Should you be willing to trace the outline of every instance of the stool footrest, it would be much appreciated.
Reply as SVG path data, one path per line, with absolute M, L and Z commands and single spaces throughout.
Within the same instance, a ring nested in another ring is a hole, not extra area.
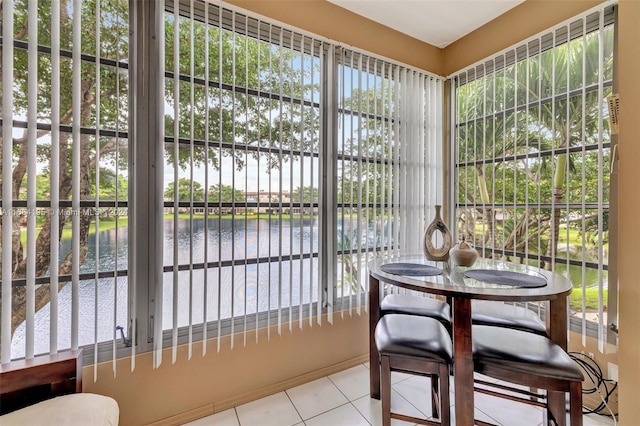
M 499 426 L 499 425 L 482 421 L 478 420 L 474 420 L 474 425 L 477 426 Z
M 395 413 L 391 413 L 391 418 L 394 419 L 405 421 L 405 422 L 416 423 L 429 426 L 441 426 L 441 424 L 442 423 L 429 420 L 411 416 L 400 414 Z
M 498 384 L 476 379 L 474 382 L 476 384 L 482 385 L 503 390 L 510 392 L 519 393 L 523 395 L 540 399 L 546 399 L 546 394 L 540 394 L 509 386 L 503 385 Z
M 544 408 L 546 408 L 546 403 L 511 395 L 506 394 L 501 392 L 494 391 L 487 389 L 478 387 L 474 387 L 475 392 L 481 393 L 514 401 Z M 546 400 L 545 396 L 542 398 Z M 541 396 L 537 396 L 538 398 Z

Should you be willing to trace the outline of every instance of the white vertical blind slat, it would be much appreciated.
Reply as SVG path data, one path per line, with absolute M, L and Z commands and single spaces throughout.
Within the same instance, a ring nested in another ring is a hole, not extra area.
M 54 0 L 51 4 L 51 122 L 52 129 L 51 134 L 50 183 L 51 211 L 54 215 L 51 219 L 51 235 L 59 235 L 60 219 L 59 197 L 60 177 L 60 6 L 60 2 Z M 50 295 L 50 341 L 49 350 L 51 354 L 56 354 L 58 349 L 58 313 L 59 245 L 57 239 L 52 238 L 50 244 L 50 283 L 49 287 Z M 3 91 L 5 97 L 7 92 Z
M 289 172 L 290 177 L 289 182 L 289 269 L 288 273 L 289 283 L 289 298 L 288 303 L 289 307 L 288 324 L 289 331 L 292 332 L 293 328 L 293 308 L 294 304 L 293 289 L 294 262 L 293 257 L 293 250 L 294 246 L 293 239 L 294 230 L 293 225 L 293 200 L 294 178 L 294 154 L 293 149 L 295 142 L 295 136 L 293 130 L 290 135 L 289 148 L 289 152 L 290 158 L 289 163 L 290 167 Z M 289 113 L 291 124 L 295 123 L 294 112 L 295 108 L 293 99 L 296 97 L 294 80 L 290 81 L 290 96 Z M 292 32 L 290 36 L 290 64 L 291 70 L 295 69 L 294 33 Z M 301 293 L 299 296 L 302 297 Z
M 565 180 L 565 186 L 563 195 L 565 200 L 565 210 L 566 214 L 565 231 L 566 250 L 565 253 L 565 265 L 567 271 L 571 270 L 569 246 L 570 240 L 570 221 L 571 216 L 570 203 L 570 154 L 571 130 L 571 100 L 570 96 L 571 88 L 571 64 L 572 60 L 571 49 L 571 42 L 566 42 L 566 49 L 567 60 L 566 69 L 566 121 L 564 146 L 565 162 L 565 170 L 564 174 Z M 571 30 L 570 25 L 567 25 L 567 34 L 570 34 Z M 567 312 L 567 324 L 569 324 L 569 312 Z M 557 248 L 559 240 L 555 242 Z
M 156 280 L 154 293 L 155 301 L 153 312 L 155 317 L 152 322 L 153 332 L 153 367 L 157 368 L 162 364 L 163 356 L 163 319 L 164 309 L 162 301 L 164 300 L 164 281 L 163 262 L 156 262 L 155 271 Z M 165 59 L 165 31 L 159 31 L 156 35 L 159 39 L 159 59 L 156 64 L 159 65 L 159 75 L 164 76 L 166 64 Z M 164 28 L 165 24 L 165 16 L 163 8 L 155 8 L 154 25 L 155 28 Z M 158 199 L 156 206 L 164 213 L 163 202 L 163 191 L 161 186 L 157 185 L 156 193 L 154 194 Z M 165 96 L 165 78 L 160 78 L 158 83 L 156 96 L 161 99 Z M 160 140 L 164 140 L 165 132 L 165 126 L 163 124 L 155 126 Z M 156 234 L 154 237 L 156 241 L 162 240 L 163 226 L 155 228 Z M 155 113 L 160 116 L 164 115 L 164 105 L 156 105 Z M 164 259 L 164 247 L 155 247 L 158 258 Z M 135 356 L 132 356 L 132 368 L 135 367 Z M 136 345 L 132 344 L 132 353 L 135 355 Z M 164 166 L 156 168 L 160 171 L 164 173 Z M 136 338 L 136 332 L 132 337 L 134 343 Z M 135 320 L 132 329 L 135 330 L 136 326 Z M 132 283 L 133 289 L 135 290 L 136 283 Z M 137 253 L 134 252 L 133 257 L 137 258 Z M 156 177 L 160 174 L 157 170 Z M 135 313 L 135 304 L 133 311 Z
M 314 214 L 315 210 L 314 206 L 317 202 L 315 194 L 316 187 L 314 184 L 314 166 L 315 160 L 312 156 L 310 159 L 310 177 L 309 181 L 310 185 L 310 202 L 311 202 L 309 223 L 310 249 L 313 253 L 314 241 L 314 223 L 315 219 Z M 310 93 L 310 99 L 311 105 L 308 113 L 313 124 L 315 116 L 315 95 L 316 91 L 315 86 L 315 48 L 316 42 L 312 37 L 310 40 L 310 60 L 311 64 L 309 73 Z M 309 282 L 308 291 L 309 295 L 308 304 L 308 321 L 309 327 L 313 327 L 313 320 L 314 316 L 313 309 L 313 297 L 314 269 L 315 259 L 313 255 L 309 258 Z M 312 137 L 310 142 L 311 146 L 315 146 L 316 140 L 316 136 L 315 131 L 311 130 Z M 318 58 L 323 51 L 319 47 Z
M 13 123 L 13 86 L 14 82 L 13 69 L 14 48 L 12 42 L 3 44 L 2 67 L 2 119 L 4 124 L 2 128 L 3 143 L 2 154 L 2 180 L 3 184 L 2 191 L 3 208 L 2 223 L 2 246 L 6 249 L 2 249 L 2 295 L 12 295 L 12 250 L 5 248 L 12 247 L 12 232 L 6 231 L 12 229 L 13 211 L 12 161 L 13 155 L 13 143 L 6 143 L 13 140 L 13 126 L 8 124 Z M 2 327 L 0 339 L 1 351 L 0 362 L 6 363 L 11 361 L 12 315 L 12 297 L 2 297 Z M 13 34 L 14 4 L 13 0 L 4 0 L 2 9 L 3 17 L 3 40 L 13 40 Z
M 116 376 L 117 362 L 117 350 L 118 346 L 116 329 L 118 325 L 118 301 L 119 297 L 118 284 L 118 278 L 117 271 L 119 267 L 119 260 L 117 256 L 119 246 L 118 237 L 114 242 L 114 253 L 115 253 L 113 277 L 114 294 L 113 301 L 113 320 L 112 329 L 113 333 L 112 348 L 112 368 L 114 376 Z M 119 165 L 121 153 L 120 140 L 120 120 L 117 120 L 115 126 L 116 133 L 115 140 L 115 163 L 116 167 L 115 172 L 115 199 L 119 201 L 121 188 L 118 179 L 120 172 L 120 167 Z M 120 71 L 119 67 L 120 55 L 119 49 L 116 53 L 116 79 L 115 83 L 116 89 L 116 93 L 120 94 Z M 120 231 L 120 212 L 118 208 L 115 217 L 115 234 L 118 235 Z M 120 101 L 116 102 L 116 116 L 120 118 Z M 116 0 L 117 6 L 121 0 Z M 120 38 L 119 29 L 118 30 L 118 39 Z M 132 360 L 132 369 L 135 365 Z
M 321 117 L 321 122 L 326 121 L 328 125 L 326 139 L 326 145 L 320 148 L 320 155 L 328 162 L 322 169 L 331 179 L 327 179 L 327 184 L 325 188 L 321 187 L 321 191 L 326 191 L 326 199 L 332 202 L 337 198 L 334 192 L 333 177 L 336 171 L 335 159 L 337 146 L 336 134 L 333 130 L 339 107 L 334 96 L 337 82 L 332 70 L 336 70 L 336 48 L 330 45 L 325 57 L 327 62 L 325 69 L 330 70 L 326 76 L 328 90 L 326 99 L 321 98 L 321 104 L 326 105 L 327 117 Z M 319 302 L 326 306 L 327 322 L 333 325 L 336 281 L 335 269 L 337 265 L 336 237 L 334 233 L 336 228 L 336 215 L 328 209 L 321 209 L 320 223 L 326 224 L 326 228 L 320 228 L 320 235 L 328 236 L 322 243 L 326 244 L 326 250 L 323 254 L 327 256 L 326 262 L 328 274 L 326 278 L 327 285 L 325 294 L 325 289 L 319 284 Z M 325 282 L 321 274 L 324 272 L 319 267 L 319 283 Z M 322 324 L 321 309 L 318 309 L 318 324 Z M 324 221 L 322 214 L 327 215 Z M 320 251 L 324 250 L 321 244 Z
M 357 148 L 357 174 L 361 180 L 363 176 L 362 165 L 362 130 L 366 119 L 363 110 L 363 72 L 363 55 L 360 54 L 358 64 L 358 105 Z M 357 295 L 356 304 L 356 312 L 360 315 L 360 300 L 362 268 L 360 267 L 361 259 L 361 250 L 363 243 L 362 214 L 363 216 L 362 201 L 363 197 L 362 190 L 362 181 L 360 180 L 357 190 L 357 205 L 358 209 L 357 218 L 357 252 L 358 272 L 355 280 L 358 292 L 354 291 Z M 352 312 L 350 308 L 350 316 Z
M 218 266 L 217 283 L 217 352 L 221 352 L 222 318 L 222 267 Z M 218 81 L 223 82 L 223 44 L 224 40 L 221 26 L 218 30 Z M 218 212 L 222 212 L 222 169 L 221 165 L 223 154 L 222 145 L 221 143 L 218 152 L 219 165 L 218 168 Z M 218 113 L 219 129 L 218 140 L 223 141 L 223 110 L 222 106 L 223 102 L 223 91 L 218 88 Z M 221 233 L 222 225 L 221 216 L 219 213 L 217 222 L 218 228 L 217 238 L 220 242 L 222 231 Z M 222 244 L 218 244 L 218 261 L 221 262 L 222 258 Z M 218 9 L 218 22 L 222 22 L 223 10 L 220 6 Z
M 249 157 L 248 153 L 249 137 L 249 80 L 249 38 L 244 38 L 245 49 L 244 53 L 245 57 L 245 74 L 246 78 L 245 85 L 245 138 L 244 142 L 245 148 L 245 186 L 244 190 L 246 195 L 248 192 L 248 185 L 249 177 L 248 173 Z M 244 277 L 243 281 L 244 287 L 244 301 L 243 311 L 244 315 L 243 322 L 243 345 L 246 346 L 247 342 L 247 321 L 248 313 L 247 309 L 248 305 L 247 303 L 248 297 L 247 289 L 248 273 L 247 256 L 248 248 L 248 224 L 247 219 L 248 209 L 244 207 Z M 249 20 L 248 15 L 245 18 L 245 24 L 248 28 Z
M 194 2 L 190 2 L 190 25 L 189 29 L 190 43 L 189 49 L 190 55 L 189 59 L 190 75 L 189 87 L 190 99 L 190 115 L 189 119 L 190 129 L 190 142 L 189 146 L 190 152 L 190 178 L 191 182 L 189 194 L 189 229 L 193 231 L 194 219 L 193 221 L 194 211 L 194 139 L 194 111 L 195 99 L 194 70 L 195 66 L 194 62 L 194 52 L 195 48 L 194 41 Z M 194 232 L 189 232 L 189 283 L 188 302 L 189 306 L 188 319 L 188 359 L 191 359 L 193 350 L 193 295 L 194 281 L 193 272 L 194 250 Z
M 82 31 L 81 20 L 81 0 L 73 0 L 73 37 L 72 60 L 73 88 L 72 111 L 73 122 L 72 127 L 73 148 L 72 161 L 72 209 L 73 213 L 72 220 L 72 303 L 71 326 L 71 349 L 76 350 L 78 346 L 79 304 L 79 281 L 80 259 L 80 188 L 81 178 L 80 174 L 81 154 L 81 107 L 82 87 L 81 82 L 81 35 Z
M 131 343 L 130 354 L 131 362 L 129 371 L 134 372 L 136 365 L 136 357 L 138 342 L 138 331 L 137 327 L 138 323 L 137 304 L 138 300 L 137 291 L 137 279 L 129 280 L 127 277 L 129 304 L 130 308 L 128 318 L 129 323 L 131 332 L 129 338 Z M 127 226 L 135 227 L 137 222 L 134 216 L 134 209 L 129 202 L 130 198 L 128 189 L 127 187 L 126 196 L 128 204 L 127 213 L 128 217 Z M 131 254 L 132 262 L 127 261 L 128 269 L 128 276 L 133 277 L 137 266 L 138 253 Z M 137 52 L 137 48 L 130 43 L 129 50 L 130 54 L 135 56 Z M 130 133 L 134 132 L 135 126 L 128 123 L 127 128 Z M 127 177 L 130 178 L 135 171 L 127 169 Z M 164 59 L 164 52 L 160 50 L 158 57 Z M 129 87 L 134 86 L 135 76 L 129 83 Z M 163 134 L 160 134 L 158 140 L 164 140 Z M 164 173 L 164 167 L 156 166 Z M 159 255 L 157 259 L 162 259 L 163 255 Z M 150 320 L 152 327 L 154 327 L 153 320 Z M 132 104 L 133 109 L 136 103 L 135 100 Z M 160 38 L 160 43 L 163 44 L 163 38 Z M 137 245 L 134 242 L 133 246 Z
M 604 193 L 603 183 L 605 164 L 604 166 L 603 150 L 604 128 L 603 124 L 604 96 L 604 89 L 603 85 L 604 75 L 604 13 L 601 9 L 599 14 L 598 49 L 598 121 L 598 186 L 597 190 L 598 204 L 598 222 L 597 226 L 598 232 L 598 314 L 598 350 L 604 354 L 605 331 L 604 314 L 604 275 L 603 266 L 604 262 L 603 243 L 603 219 L 604 211 L 603 207 Z
M 345 88 L 345 103 L 344 107 L 349 111 L 349 117 L 348 121 L 345 125 L 348 129 L 348 147 L 346 153 L 349 155 L 345 161 L 349 171 L 350 178 L 353 179 L 354 164 L 354 149 L 355 129 L 356 125 L 355 116 L 357 109 L 354 92 L 357 90 L 356 75 L 357 71 L 353 56 L 351 56 L 350 65 L 348 69 L 348 81 Z M 349 213 L 347 217 L 348 241 L 348 245 L 347 264 L 352 264 L 354 257 L 354 245 L 357 244 L 357 230 L 354 226 L 353 213 L 357 206 L 356 198 L 357 194 L 354 194 L 354 186 L 351 182 L 347 182 L 349 191 L 348 196 Z M 347 313 L 351 313 L 353 308 L 352 291 L 352 284 L 353 276 L 348 270 L 345 274 L 345 281 L 342 285 L 342 297 L 347 297 L 349 307 L 349 311 L 341 310 L 341 316 L 344 317 Z
M 28 108 L 27 116 L 28 122 L 27 134 L 28 148 L 27 181 L 27 248 L 26 289 L 26 318 L 25 359 L 32 359 L 34 355 L 34 346 L 35 336 L 34 327 L 35 305 L 35 294 L 36 220 L 36 154 L 37 132 L 36 126 L 37 120 L 38 54 L 37 50 L 38 38 L 38 14 L 36 2 L 29 2 L 28 7 Z
M 173 29 L 173 67 L 174 77 L 173 81 L 174 99 L 174 124 L 173 128 L 174 138 L 174 192 L 173 196 L 174 200 L 173 209 L 173 265 L 172 310 L 172 364 L 175 364 L 177 357 L 178 333 L 178 311 L 179 273 L 177 265 L 179 264 L 178 230 L 179 228 L 179 172 L 178 159 L 180 158 L 179 151 L 180 121 L 179 117 L 180 105 L 180 82 L 179 78 L 180 72 L 180 46 L 179 13 L 174 14 Z M 179 11 L 179 0 L 174 0 L 174 10 Z
M 99 315 L 97 315 L 99 307 L 99 281 L 100 239 L 100 235 L 99 231 L 100 221 L 100 214 L 95 214 L 95 227 L 96 233 L 94 246 L 95 254 L 94 266 L 95 270 L 94 279 L 94 343 L 93 347 L 94 351 L 94 361 L 93 376 L 94 384 L 97 380 L 98 362 L 98 343 Z M 95 181 L 95 195 L 96 193 L 95 205 L 96 211 L 99 212 L 100 204 L 100 134 L 101 104 L 101 77 L 100 79 L 101 66 L 100 61 L 96 59 L 96 70 L 95 74 L 96 88 L 96 127 L 95 136 L 96 140 Z M 95 20 L 96 30 L 95 41 L 96 57 L 100 57 L 101 41 L 100 25 L 101 9 L 101 2 L 98 0 L 95 7 L 96 21 Z
M 396 240 L 394 230 L 397 229 L 395 222 L 395 216 L 394 203 L 397 190 L 393 190 L 396 173 L 396 169 L 397 162 L 395 162 L 394 151 L 392 142 L 393 138 L 394 125 L 393 116 L 393 94 L 395 87 L 393 76 L 394 70 L 392 64 L 387 64 L 385 74 L 387 77 L 387 102 L 385 122 L 388 123 L 386 138 L 386 146 L 388 147 L 387 158 L 388 163 L 387 200 L 387 240 L 389 248 L 387 252 L 390 257 L 396 254 Z
M 211 29 L 209 23 L 209 2 L 205 2 L 204 5 L 204 79 L 205 83 L 204 92 L 205 106 L 204 139 L 205 143 L 204 156 L 205 165 L 204 172 L 204 200 L 205 204 L 204 213 L 204 234 L 206 236 L 203 247 L 204 264 L 209 263 L 209 200 L 209 171 L 211 166 L 209 157 L 210 145 L 209 147 L 210 109 L 210 87 L 209 89 L 210 75 L 209 53 L 210 45 L 210 33 Z M 203 272 L 203 301 L 202 299 L 203 317 L 202 356 L 206 356 L 207 349 L 208 329 L 209 269 L 205 268 Z
M 377 204 L 379 195 L 378 191 L 379 185 L 374 182 L 373 189 L 373 209 L 372 213 L 374 226 L 373 229 L 373 235 L 375 248 L 383 253 L 384 245 L 384 241 L 381 227 L 383 222 L 384 214 L 382 213 L 384 204 L 382 200 L 379 209 Z M 384 164 L 380 163 L 380 168 L 378 168 L 378 150 L 377 141 L 383 139 L 378 135 L 379 125 L 379 120 L 375 119 L 373 132 L 375 140 L 373 151 L 373 175 L 376 180 L 380 172 L 380 182 L 384 185 Z M 379 86 L 380 77 L 378 75 L 378 61 L 374 59 L 373 64 L 373 115 L 378 118 L 378 97 L 382 87 Z M 369 291 L 369 280 L 366 278 L 366 285 L 365 296 Z M 364 303 L 365 312 L 368 312 L 368 303 Z M 372 253 L 372 257 L 376 257 L 376 253 Z M 369 258 L 367 258 L 367 265 L 369 262 Z M 380 220 L 377 219 L 380 214 Z M 382 188 L 379 189 L 382 193 Z
M 268 275 L 267 294 L 267 339 L 270 340 L 271 334 L 271 312 L 272 308 L 271 301 L 272 277 L 272 262 L 268 262 L 267 271 Z M 273 188 L 272 183 L 272 177 L 270 176 L 268 180 L 268 201 L 269 205 L 268 210 L 268 257 L 271 258 L 272 254 L 272 200 L 272 192 Z M 273 75 L 274 70 L 273 57 L 273 41 L 272 37 L 273 31 L 273 25 L 269 23 L 269 27 L 268 72 L 269 75 Z M 270 161 L 273 154 L 273 126 L 269 126 L 269 140 L 268 157 Z M 272 123 L 273 117 L 273 108 L 269 101 L 268 114 L 269 123 Z
M 259 305 L 261 292 L 260 265 L 256 265 L 256 290 L 255 307 L 256 311 L 255 320 L 255 334 L 256 344 L 259 340 L 259 311 L 260 313 Z M 258 253 L 261 253 L 260 249 L 261 245 L 261 225 L 260 214 L 261 190 L 260 179 L 257 180 L 257 194 L 256 198 L 258 203 L 257 211 L 258 215 L 257 226 L 257 243 Z M 258 42 L 257 51 L 257 75 L 261 76 L 263 71 L 261 65 L 262 58 L 261 51 L 262 51 L 261 42 Z M 261 129 L 261 101 L 258 101 L 257 128 Z M 256 167 L 257 175 L 260 176 L 260 169 L 261 157 L 259 154 Z M 262 86 L 262 78 L 258 76 L 257 83 L 257 89 L 260 93 Z M 262 27 L 262 22 L 258 19 L 258 28 Z
M 231 249 L 232 259 L 235 260 L 236 246 L 236 208 L 235 204 L 236 200 L 235 194 L 236 182 L 236 166 L 235 162 L 236 142 L 237 133 L 235 124 L 233 125 L 231 138 L 233 157 L 231 179 L 231 185 L 233 189 L 231 195 L 232 210 L 231 213 Z M 232 47 L 231 62 L 233 75 L 232 80 L 232 88 L 234 91 L 231 95 L 231 111 L 232 117 L 236 117 L 237 111 L 235 90 L 237 85 L 236 74 L 237 63 L 236 52 L 237 43 L 236 24 L 237 13 L 233 10 L 232 15 Z M 235 262 L 231 267 L 231 301 L 230 311 L 231 316 L 230 347 L 233 350 L 235 341 L 235 330 L 236 297 L 235 287 L 236 266 Z
M 582 292 L 582 301 L 581 299 L 582 310 L 581 321 L 582 345 L 586 347 L 586 335 L 587 331 L 586 310 L 586 250 L 582 250 L 581 256 L 582 266 L 581 276 L 582 282 L 581 286 Z M 582 36 L 582 79 L 581 83 L 582 91 L 582 100 L 581 104 L 582 116 L 584 117 L 585 113 L 586 89 L 586 62 L 587 58 L 586 51 L 586 22 L 583 17 L 582 24 L 583 31 Z M 586 131 L 586 120 L 582 120 L 581 133 L 581 144 L 582 148 L 581 155 L 581 163 L 582 193 L 586 194 L 586 170 L 585 166 L 586 152 L 586 143 L 585 139 Z M 582 230 L 586 229 L 586 212 L 585 203 L 583 199 L 581 213 L 582 213 L 581 224 Z M 582 246 L 586 248 L 586 235 L 583 231 L 582 236 Z
M 277 320 L 278 334 L 281 335 L 282 331 L 283 286 L 282 285 L 283 279 L 282 257 L 283 245 L 282 238 L 283 230 L 282 221 L 283 199 L 282 193 L 283 189 L 283 116 L 284 112 L 283 107 L 283 102 L 279 102 L 279 127 L 278 131 L 279 161 L 279 174 L 278 172 L 279 182 L 278 221 L 278 278 L 279 282 L 278 289 L 278 313 Z M 284 30 L 280 28 L 278 50 L 279 95 L 284 97 L 283 70 L 283 63 L 284 59 L 283 50 L 283 44 Z
M 369 118 L 372 112 L 371 107 L 371 94 L 370 87 L 371 71 L 370 66 L 371 58 L 367 57 L 365 76 L 365 91 L 366 97 L 365 101 L 366 109 L 366 115 L 364 120 L 367 124 L 362 126 L 366 131 L 364 135 L 366 143 L 363 150 L 368 160 L 364 163 L 366 177 L 364 202 L 365 206 L 364 229 L 364 239 L 365 243 L 364 248 L 364 261 L 359 269 L 360 275 L 359 280 L 357 304 L 357 314 L 361 315 L 362 296 L 367 294 L 368 290 L 368 275 L 363 272 L 367 270 L 367 266 L 369 262 L 370 248 L 375 248 L 375 242 L 372 246 L 370 214 L 371 209 L 369 204 L 373 201 L 370 198 L 371 166 L 370 159 L 370 145 Z M 366 310 L 366 302 L 365 304 L 365 312 Z
M 304 217 L 305 208 L 303 206 L 304 201 L 305 185 L 304 165 L 305 159 L 304 154 L 300 159 L 299 199 L 297 200 L 300 204 L 299 223 L 300 232 L 298 244 L 300 257 L 299 264 L 299 280 L 298 323 L 299 329 L 303 330 L 303 303 L 304 267 L 304 236 L 305 232 Z M 305 55 L 304 50 L 305 42 L 305 38 L 303 35 L 301 40 L 300 60 L 300 66 L 302 71 L 300 74 L 300 96 L 302 101 L 300 107 L 300 150 L 304 150 L 305 130 L 304 122 L 305 118 L 305 102 L 306 98 L 305 79 Z M 313 192 L 311 183 L 309 184 L 310 196 Z M 292 202 L 293 200 L 293 192 L 292 194 Z
M 392 216 L 394 219 L 394 254 L 399 255 L 402 249 L 401 230 L 400 222 L 401 214 L 400 208 L 401 194 L 403 190 L 401 186 L 401 173 L 402 173 L 400 144 L 398 142 L 401 133 L 400 126 L 400 95 L 402 90 L 401 81 L 401 70 L 396 66 L 393 67 L 394 78 L 393 121 L 394 125 L 393 132 L 395 143 L 393 144 L 394 150 L 394 160 L 395 164 L 394 171 L 394 200 L 393 207 L 394 215 Z

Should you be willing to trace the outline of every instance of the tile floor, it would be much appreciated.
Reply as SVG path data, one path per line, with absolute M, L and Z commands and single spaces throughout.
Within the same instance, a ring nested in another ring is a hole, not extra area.
M 188 426 L 288 426 L 381 426 L 381 406 L 380 401 L 369 398 L 369 372 L 367 363 L 346 370 L 231 409 L 188 423 Z M 476 419 L 505 426 L 540 426 L 542 422 L 542 412 L 540 408 L 476 393 L 475 401 L 476 405 L 475 415 Z M 429 382 L 427 378 L 393 372 L 392 377 L 392 411 L 419 417 L 430 418 L 431 414 Z M 584 416 L 584 426 L 607 426 L 615 424 L 610 418 L 592 414 Z M 393 426 L 409 426 L 410 423 L 392 420 Z M 456 417 L 452 409 L 452 418 Z

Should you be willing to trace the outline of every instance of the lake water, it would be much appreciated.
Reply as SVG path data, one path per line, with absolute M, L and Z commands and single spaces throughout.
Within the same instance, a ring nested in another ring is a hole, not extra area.
M 189 306 L 191 306 L 193 324 L 202 323 L 206 309 L 208 321 L 275 309 L 317 301 L 318 295 L 317 258 L 259 264 L 243 264 L 232 267 L 206 269 L 206 287 L 204 269 L 179 272 L 177 288 L 178 324 L 182 326 L 189 324 Z M 205 219 L 179 220 L 177 234 L 178 264 L 201 263 L 205 261 L 205 246 L 207 261 L 239 259 L 318 252 L 318 225 L 316 220 L 304 219 L 283 220 L 280 227 L 278 220 L 258 219 L 223 219 L 219 222 L 217 218 L 209 220 L 205 230 Z M 96 332 L 94 311 L 98 313 L 97 324 L 97 341 L 112 340 L 116 325 L 126 326 L 128 314 L 128 277 L 81 281 L 79 287 L 79 345 L 94 344 Z M 102 231 L 89 235 L 89 252 L 80 269 L 81 273 L 95 272 L 97 252 L 99 272 L 127 269 L 128 259 L 128 236 L 127 227 Z M 58 345 L 60 349 L 70 347 L 71 309 L 71 284 L 63 287 L 59 294 L 58 327 Z M 49 352 L 50 304 L 35 314 L 35 352 L 40 353 Z M 174 277 L 171 272 L 164 274 L 163 328 L 173 327 Z M 174 225 L 172 220 L 165 220 L 164 265 L 173 265 Z M 24 322 L 17 329 L 12 342 L 12 357 L 24 356 L 25 326 Z M 71 241 L 66 239 L 61 242 L 61 258 L 70 250 Z
M 176 294 L 178 326 L 189 325 L 189 311 L 191 307 L 193 325 L 203 322 L 205 309 L 208 321 L 276 309 L 282 307 L 305 305 L 318 300 L 318 258 L 258 264 L 242 264 L 232 267 L 179 271 Z M 280 227 L 277 219 L 221 220 L 209 219 L 206 229 L 204 219 L 179 220 L 177 233 L 178 263 L 184 265 L 209 261 L 243 259 L 315 252 L 318 250 L 318 223 L 309 219 L 283 219 Z M 128 277 L 81 281 L 79 285 L 79 345 L 94 344 L 96 337 L 96 318 L 93 312 L 97 313 L 97 342 L 113 339 L 116 325 L 126 326 L 128 314 Z M 98 271 L 125 270 L 128 263 L 128 232 L 126 227 L 101 231 L 89 236 L 89 252 L 81 268 L 81 274 L 95 272 L 98 253 Z M 58 348 L 63 349 L 71 346 L 71 285 L 65 285 L 59 293 L 58 328 Z M 35 353 L 49 352 L 50 305 L 47 305 L 35 314 Z M 338 248 L 354 246 L 359 242 L 380 245 L 380 236 L 373 236 L 373 223 L 369 223 L 369 237 L 356 236 L 357 220 L 339 220 L 339 237 L 344 228 L 350 242 L 338 241 Z M 174 277 L 171 271 L 163 276 L 163 329 L 169 329 L 173 327 Z M 172 220 L 165 220 L 164 265 L 173 265 L 174 225 Z M 25 328 L 24 322 L 17 329 L 12 342 L 12 358 L 24 356 Z M 587 287 L 597 284 L 597 271 L 587 270 Z M 66 239 L 61 242 L 61 258 L 67 254 L 72 242 Z M 573 282 L 577 285 L 582 281 L 572 273 Z M 306 313 L 309 306 L 303 306 Z

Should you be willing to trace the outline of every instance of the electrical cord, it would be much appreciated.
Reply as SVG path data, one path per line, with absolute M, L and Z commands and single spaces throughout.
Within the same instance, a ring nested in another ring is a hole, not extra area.
M 593 358 L 583 353 L 575 352 L 569 352 L 570 357 L 578 364 L 593 384 L 592 388 L 583 388 L 583 394 L 598 394 L 603 402 L 593 409 L 583 406 L 583 414 L 591 414 L 593 413 L 613 418 L 615 424 L 618 413 L 614 413 L 608 405 L 609 399 L 619 384 L 615 380 L 605 379 L 602 370 Z

